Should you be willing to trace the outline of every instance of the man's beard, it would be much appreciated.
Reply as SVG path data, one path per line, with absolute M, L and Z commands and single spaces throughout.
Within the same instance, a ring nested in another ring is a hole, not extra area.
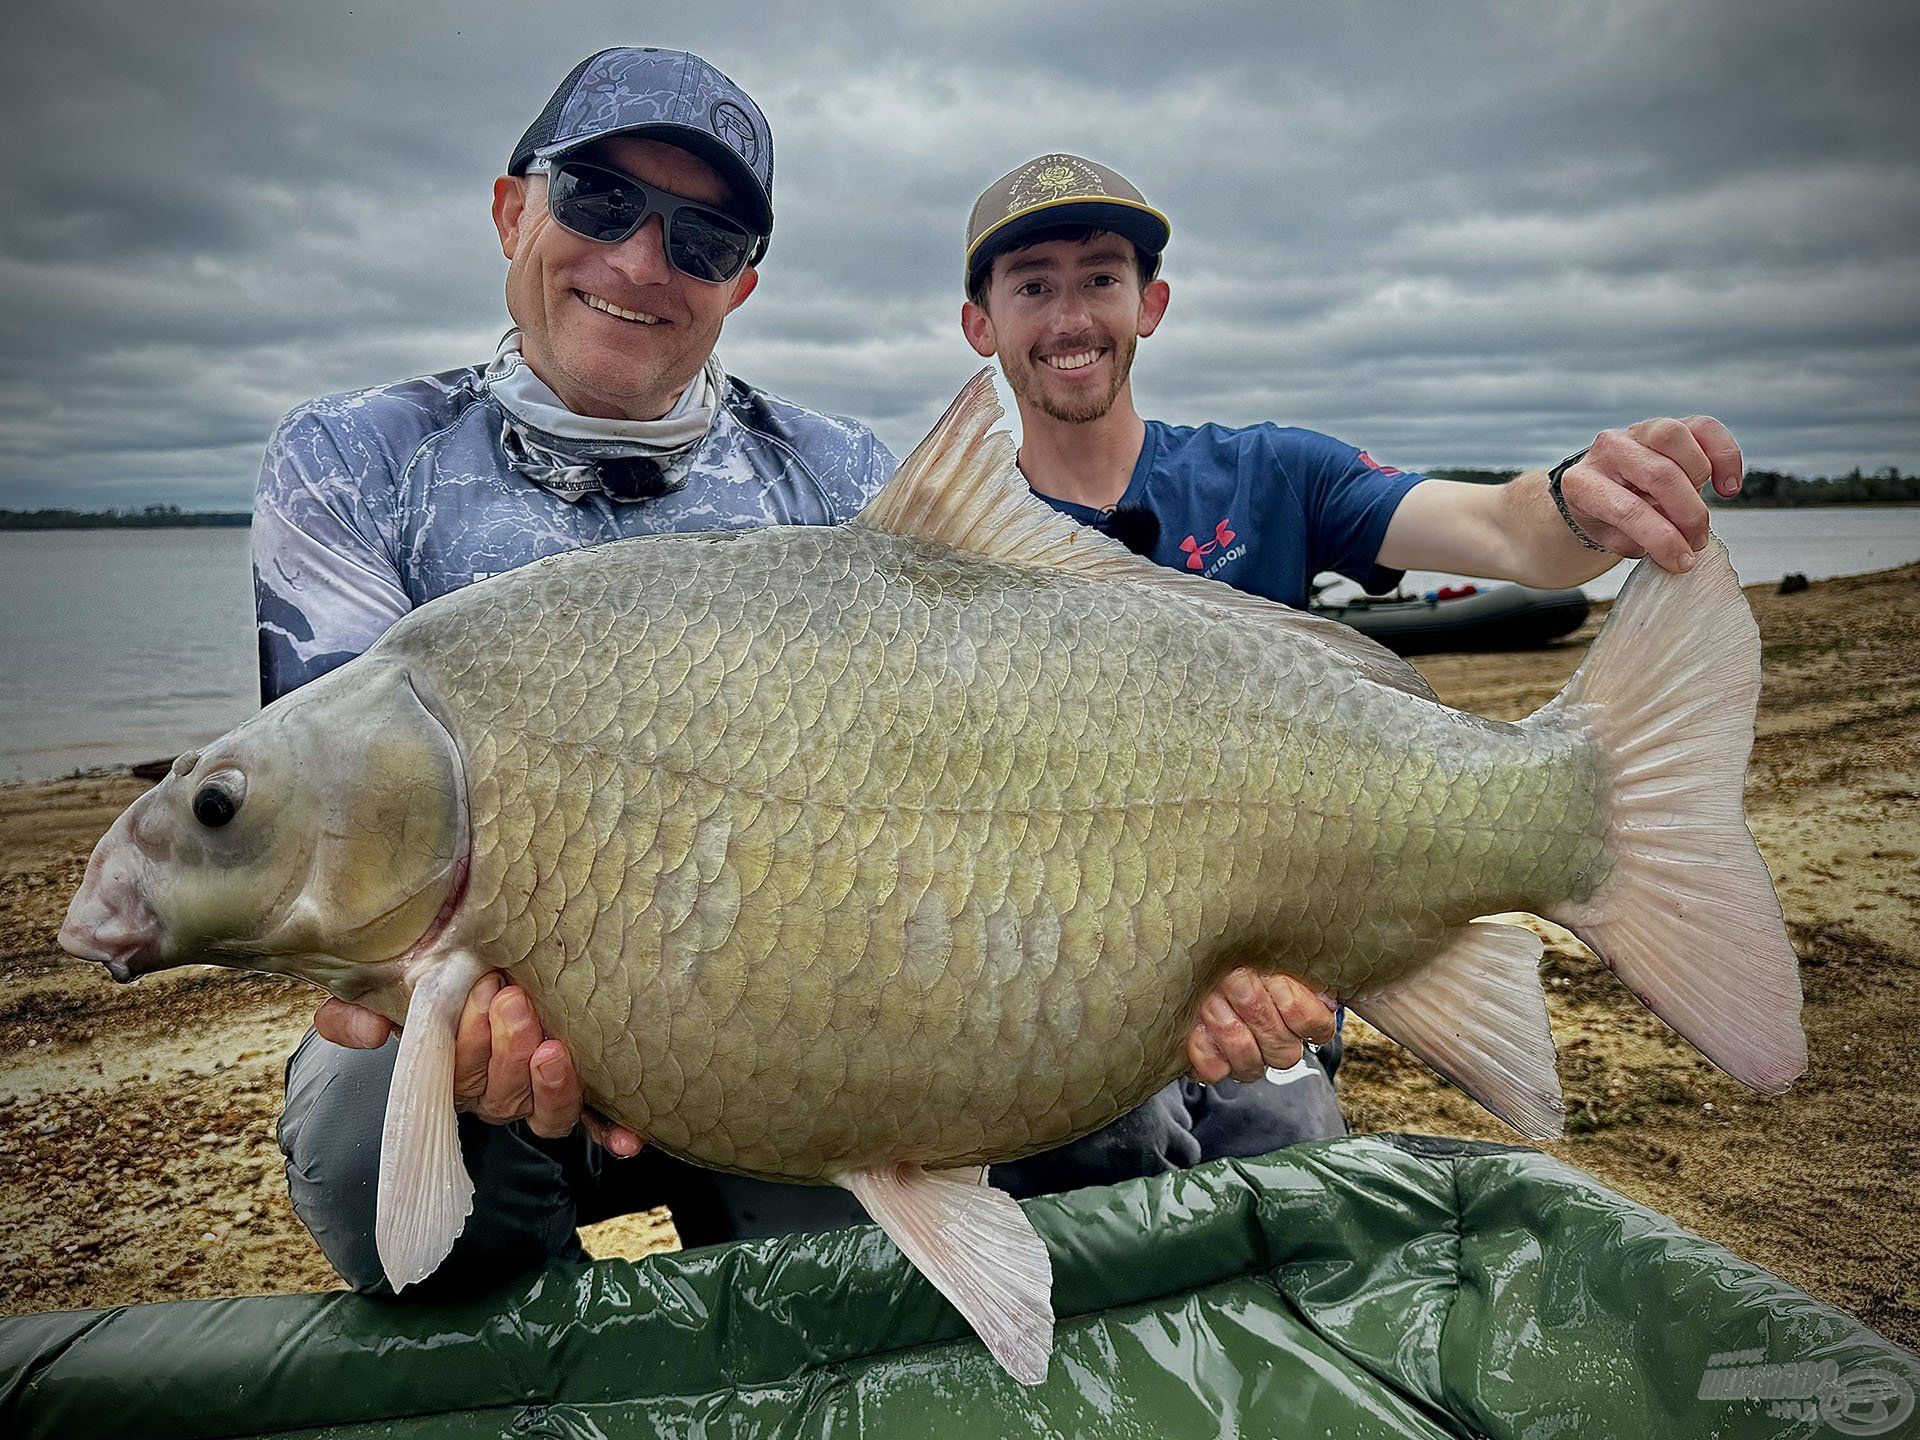
M 1109 386 L 1103 394 L 1083 391 L 1059 397 L 1048 388 L 1043 372 L 1049 370 L 1044 361 L 1036 361 L 1029 357 L 1024 365 L 1005 372 L 1008 385 L 1018 399 L 1028 402 L 1053 419 L 1072 424 L 1091 423 L 1104 417 L 1111 409 L 1128 378 L 1137 343 L 1137 336 L 1126 335 L 1114 345 Z

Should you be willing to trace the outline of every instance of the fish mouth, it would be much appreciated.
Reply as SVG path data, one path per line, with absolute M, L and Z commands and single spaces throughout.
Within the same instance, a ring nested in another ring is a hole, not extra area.
M 56 940 L 62 950 L 76 958 L 103 965 L 117 982 L 126 983 L 168 964 L 160 954 L 161 922 L 139 887 L 137 866 L 123 839 L 116 833 L 126 822 L 125 816 L 97 845 L 80 886 L 69 905 Z
M 158 952 L 157 925 L 144 905 L 132 915 L 83 890 L 74 899 L 56 938 L 60 948 L 72 957 L 104 966 L 115 981 L 124 984 L 167 965 Z
M 101 964 L 115 981 L 123 984 L 130 983 L 142 975 L 165 967 L 149 944 L 131 944 L 117 947 L 101 943 L 95 938 L 73 928 L 70 922 L 63 925 L 57 937 L 60 948 L 74 958 Z

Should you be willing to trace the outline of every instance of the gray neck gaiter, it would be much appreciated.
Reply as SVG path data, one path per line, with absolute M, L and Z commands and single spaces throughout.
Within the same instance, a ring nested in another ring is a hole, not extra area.
M 675 463 L 695 450 L 710 432 L 727 379 L 717 357 L 711 356 L 665 416 L 647 422 L 581 416 L 571 412 L 523 360 L 517 331 L 508 332 L 484 377 L 485 386 L 507 413 L 500 438 L 510 465 L 528 481 L 572 502 L 597 494 L 622 502 L 642 501 L 677 490 L 685 481 L 685 468 Z

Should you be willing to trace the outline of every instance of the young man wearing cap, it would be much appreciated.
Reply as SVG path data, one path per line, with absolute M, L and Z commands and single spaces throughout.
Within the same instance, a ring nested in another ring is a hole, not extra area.
M 293 412 L 270 441 L 256 504 L 253 543 L 264 700 L 270 701 L 359 654 L 408 609 L 479 579 L 563 550 L 626 536 L 850 519 L 892 471 L 893 458 L 864 426 L 805 410 L 726 374 L 712 352 L 726 316 L 750 296 L 772 227 L 771 135 L 755 102 L 705 61 L 676 51 L 603 51 L 574 68 L 521 140 L 494 189 L 493 215 L 509 266 L 505 293 L 515 325 L 491 363 L 310 403 Z M 471 993 L 455 1048 L 462 1145 L 478 1191 L 468 1227 L 426 1293 L 580 1253 L 576 1224 L 666 1203 L 686 1242 L 830 1227 L 864 1218 L 851 1197 L 835 1189 L 775 1185 L 698 1170 L 651 1150 L 618 1166 L 577 1132 L 583 1096 L 566 1048 L 545 1037 L 524 992 L 490 974 Z M 372 1239 L 380 1132 L 394 1056 L 388 1021 L 373 1012 L 330 999 L 288 1065 L 288 1103 L 279 1129 L 294 1206 L 340 1274 L 362 1291 L 386 1288 Z M 1275 1056 L 1297 1042 L 1257 1003 L 1251 1014 Z M 642 1137 L 588 1120 L 614 1156 L 640 1153 Z
M 1133 404 L 1129 379 L 1136 346 L 1162 323 L 1171 293 L 1157 273 L 1171 226 L 1134 186 L 1109 168 L 1070 154 L 1042 155 L 1003 176 L 978 197 L 968 222 L 962 331 L 978 354 L 997 358 L 1022 417 L 1021 469 L 1032 489 L 1061 513 L 1112 534 L 1156 561 L 1301 608 L 1317 572 L 1340 571 L 1375 593 L 1393 588 L 1407 569 L 1451 571 L 1554 587 L 1582 584 L 1626 556 L 1649 554 L 1669 569 L 1688 569 L 1707 540 L 1708 516 L 1697 489 L 1711 480 L 1724 496 L 1738 491 L 1742 457 L 1729 432 L 1709 417 L 1653 420 L 1604 434 L 1560 465 L 1493 487 L 1438 481 L 1378 464 L 1364 451 L 1319 433 L 1273 425 L 1177 427 L 1141 419 Z M 1090 1136 L 1059 1158 L 1097 1179 L 1103 1166 L 1132 1174 L 1157 1151 L 1175 1162 L 1259 1153 L 1289 1139 L 1344 1133 L 1331 1083 L 1337 1040 L 1285 1076 L 1268 1071 L 1243 1022 L 1211 998 L 1188 1044 L 1195 1076 L 1224 1083 L 1211 1090 L 1181 1080 L 1122 1123 L 1123 1134 Z M 1284 977 L 1266 983 L 1292 1034 L 1313 1039 L 1336 1028 L 1326 1004 Z

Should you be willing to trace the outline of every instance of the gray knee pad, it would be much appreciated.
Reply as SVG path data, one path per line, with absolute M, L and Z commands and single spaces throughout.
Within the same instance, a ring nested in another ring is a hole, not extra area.
M 1300 1063 L 1287 1072 L 1270 1072 L 1264 1079 L 1243 1083 L 1229 1079 L 1210 1086 L 1188 1079 L 1180 1081 L 1193 1132 L 1205 1160 L 1257 1157 L 1291 1144 L 1343 1136 L 1348 1133 L 1334 1086 L 1320 1053 L 1309 1050 Z
M 1196 1164 L 1203 1157 L 1191 1126 L 1179 1082 L 1172 1082 L 1135 1110 L 1064 1146 L 991 1167 L 992 1182 L 1019 1199 L 1172 1171 Z

